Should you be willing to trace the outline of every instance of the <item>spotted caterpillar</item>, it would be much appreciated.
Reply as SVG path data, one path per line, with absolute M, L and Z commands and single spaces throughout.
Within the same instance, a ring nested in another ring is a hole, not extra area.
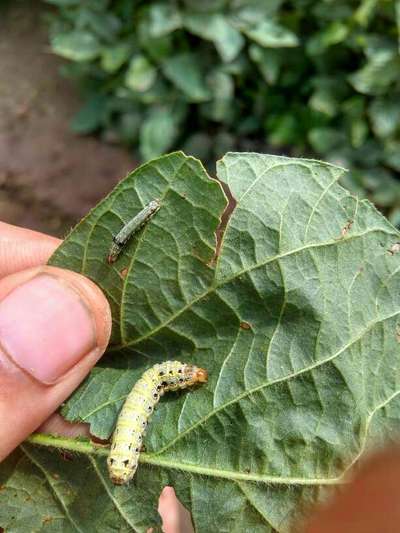
M 141 378 L 137 381 L 122 407 L 112 439 L 111 450 L 107 460 L 109 474 L 113 483 L 120 485 L 127 483 L 133 478 L 137 468 L 143 438 L 149 417 L 163 394 L 168 391 L 173 391 L 192 386 L 198 383 L 207 383 L 208 375 L 207 371 L 196 366 L 175 361 L 168 361 L 161 364 L 157 364 L 145 372 Z

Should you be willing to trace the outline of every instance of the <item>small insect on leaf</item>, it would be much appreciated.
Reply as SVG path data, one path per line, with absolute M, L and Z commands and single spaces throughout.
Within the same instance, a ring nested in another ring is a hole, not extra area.
M 121 410 L 112 439 L 111 450 L 107 460 L 110 477 L 114 484 L 122 485 L 131 480 L 134 475 L 138 465 L 139 457 L 142 447 L 142 442 L 148 419 L 163 394 L 168 391 L 174 391 L 207 382 L 208 374 L 206 370 L 193 365 L 182 363 L 178 361 L 168 361 L 161 364 L 157 364 L 145 372 L 130 392 Z
M 113 241 L 107 259 L 110 264 L 116 261 L 124 246 L 133 234 L 139 231 L 142 226 L 157 212 L 160 207 L 160 203 L 156 200 L 153 200 L 128 222 L 122 228 L 113 238 Z

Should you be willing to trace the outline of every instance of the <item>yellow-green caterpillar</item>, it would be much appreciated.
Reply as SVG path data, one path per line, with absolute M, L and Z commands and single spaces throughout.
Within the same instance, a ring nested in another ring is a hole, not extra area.
M 160 398 L 165 392 L 181 389 L 192 386 L 198 383 L 207 383 L 208 375 L 206 370 L 190 364 L 185 364 L 178 361 L 168 361 L 161 364 L 157 364 L 145 372 L 141 378 L 136 383 L 127 398 L 121 410 L 112 439 L 111 449 L 107 461 L 110 478 L 113 483 L 120 485 L 124 484 L 131 480 L 137 468 L 143 437 L 149 418 Z

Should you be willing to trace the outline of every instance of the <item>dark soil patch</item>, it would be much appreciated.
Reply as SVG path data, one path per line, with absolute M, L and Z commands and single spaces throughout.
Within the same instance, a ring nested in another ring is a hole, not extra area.
M 69 123 L 80 104 L 78 95 L 70 83 L 59 75 L 61 61 L 51 53 L 47 39 L 47 30 L 43 15 L 47 7 L 43 2 L 37 1 L 13 1 L 0 8 L 0 220 L 61 236 L 107 193 L 135 164 L 133 157 L 124 149 L 106 144 L 94 138 L 76 136 L 69 129 Z

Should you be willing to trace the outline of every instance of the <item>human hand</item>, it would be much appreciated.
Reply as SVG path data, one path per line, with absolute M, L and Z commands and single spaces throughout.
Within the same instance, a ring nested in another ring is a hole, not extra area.
M 109 305 L 101 290 L 90 280 L 74 272 L 45 265 L 47 260 L 60 243 L 58 239 L 0 222 L 0 461 L 31 433 L 44 423 L 57 408 L 81 382 L 104 352 L 108 343 L 111 330 L 111 315 Z M 45 427 L 49 430 L 72 435 L 82 432 L 81 428 L 67 424 L 59 417 L 50 419 Z

